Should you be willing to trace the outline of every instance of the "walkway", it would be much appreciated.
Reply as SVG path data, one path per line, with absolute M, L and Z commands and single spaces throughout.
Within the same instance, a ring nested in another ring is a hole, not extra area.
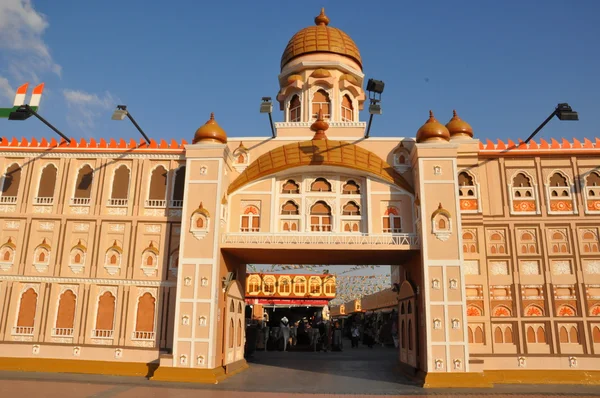
M 397 397 L 434 395 L 438 397 L 467 395 L 471 397 L 492 395 L 530 398 L 551 396 L 600 397 L 600 387 L 578 386 L 522 386 L 502 385 L 492 389 L 422 390 L 396 370 L 396 351 L 391 348 L 375 347 L 371 350 L 363 346 L 353 350 L 347 345 L 344 352 L 257 352 L 251 360 L 249 369 L 217 385 L 201 385 L 178 383 L 160 383 L 138 378 L 59 374 L 0 372 L 0 397 L 23 397 L 76 398 L 85 397 L 108 398 L 160 397 L 179 398 L 195 397 L 212 398 L 248 398 L 252 397 L 269 398 L 316 398 L 339 395 L 344 397 L 393 395 Z

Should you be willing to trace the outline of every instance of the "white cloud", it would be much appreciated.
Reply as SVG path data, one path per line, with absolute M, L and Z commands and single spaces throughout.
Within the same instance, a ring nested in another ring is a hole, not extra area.
M 0 0 L 0 42 L 1 58 L 7 66 L 10 77 L 20 81 L 31 80 L 38 83 L 40 75 L 50 72 L 60 76 L 62 68 L 59 64 L 55 63 L 51 55 L 50 50 L 42 38 L 44 32 L 49 26 L 45 16 L 34 9 L 30 0 Z
M 3 100 L 2 104 L 0 104 L 0 107 L 4 107 L 5 108 L 10 106 L 8 105 L 12 105 L 12 101 L 14 98 L 15 92 L 11 86 L 7 78 L 0 76 L 0 96 Z M 5 104 L 4 102 L 4 98 L 8 99 L 6 100 L 11 100 L 10 104 Z
M 114 107 L 118 103 L 118 99 L 108 92 L 100 96 L 99 95 L 78 90 L 64 89 L 63 94 L 67 103 L 68 110 L 67 121 L 71 126 L 89 134 L 95 125 L 96 119 L 102 115 L 106 111 Z

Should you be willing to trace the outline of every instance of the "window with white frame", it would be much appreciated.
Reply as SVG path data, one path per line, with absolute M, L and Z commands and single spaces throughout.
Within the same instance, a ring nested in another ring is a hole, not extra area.
M 312 232 L 332 232 L 332 216 L 331 209 L 326 203 L 322 201 L 318 201 L 311 207 L 310 214 L 310 224 Z
M 354 112 L 351 98 L 347 95 L 342 96 L 341 113 L 341 120 L 344 122 L 350 122 L 354 121 Z
M 260 213 L 257 207 L 250 205 L 245 208 L 243 214 L 241 218 L 241 232 L 260 232 Z
M 401 218 L 399 212 L 397 208 L 390 205 L 386 210 L 382 219 L 382 233 L 401 233 L 402 231 L 401 222 Z
M 560 173 L 556 172 L 551 176 L 549 180 L 548 193 L 551 199 L 560 198 L 570 198 L 571 196 L 570 186 L 567 177 Z
M 289 122 L 300 122 L 301 120 L 301 102 L 299 96 L 296 94 L 294 94 L 291 99 L 289 105 Z
M 317 119 L 319 111 L 321 111 L 323 119 L 331 119 L 331 102 L 328 94 L 325 90 L 319 89 L 321 90 L 316 91 L 313 97 L 312 104 L 312 118 Z
M 458 177 L 459 191 L 459 196 L 465 198 L 477 198 L 477 192 L 473 176 L 469 173 L 464 171 L 459 173 Z

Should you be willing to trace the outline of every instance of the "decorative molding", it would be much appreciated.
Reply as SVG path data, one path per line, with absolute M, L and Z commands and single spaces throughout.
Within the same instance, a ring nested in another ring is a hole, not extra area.
M 110 152 L 97 152 L 89 149 L 84 152 L 71 152 L 47 151 L 43 152 L 43 158 L 68 158 L 77 159 L 86 158 L 90 159 L 101 158 L 113 159 L 118 158 L 121 160 L 128 159 L 141 159 L 146 160 L 150 159 L 155 160 L 159 159 L 170 160 L 185 160 L 185 155 L 183 149 L 176 149 L 182 154 L 138 153 Z M 0 151 L 0 157 L 13 157 L 16 155 L 26 158 L 36 158 L 40 157 L 41 152 L 9 151 Z
M 154 281 L 140 280 L 118 279 L 79 278 L 65 277 L 26 276 L 16 275 L 0 275 L 0 280 L 20 282 L 39 283 L 83 284 L 96 285 L 116 285 L 137 286 L 160 287 L 172 287 L 176 286 L 176 282 L 172 281 Z M 32 287 L 38 285 L 27 285 L 24 287 Z
M 33 265 L 37 272 L 42 273 L 47 271 L 48 269 L 48 264 L 46 263 L 33 263 Z
M 0 205 L 0 212 L 9 213 L 16 212 L 16 206 L 14 205 Z
M 144 216 L 163 217 L 167 216 L 166 215 L 166 210 L 161 208 L 155 209 L 150 209 L 146 208 L 145 210 L 144 208 Z
M 156 224 L 151 224 L 153 225 L 146 225 L 145 228 L 145 232 L 148 233 L 160 233 L 161 231 L 161 226 Z
M 109 226 L 109 230 L 113 232 L 124 232 L 125 228 L 125 225 L 123 224 L 110 224 Z
M 176 209 L 169 209 L 168 212 L 168 217 L 181 217 L 182 215 L 182 210 Z
M 70 207 L 71 213 L 71 214 L 84 215 L 85 215 L 89 214 L 90 208 L 88 207 L 72 206 Z
M 36 214 L 51 214 L 52 212 L 52 206 L 33 206 L 33 213 Z
M 19 229 L 20 225 L 20 223 L 21 222 L 12 220 L 10 221 L 6 221 L 5 224 L 5 229 L 8 230 L 15 230 Z
M 110 215 L 127 215 L 127 208 L 125 207 L 109 207 L 107 213 Z
M 73 229 L 78 232 L 88 232 L 89 230 L 90 224 L 86 223 L 75 223 Z
M 108 274 L 111 275 L 116 275 L 119 270 L 120 270 L 120 266 L 119 265 L 115 265 L 105 264 L 104 267 Z
M 569 357 L 569 367 L 574 368 L 578 366 L 577 359 L 576 357 Z
M 155 267 L 141 266 L 141 270 L 142 270 L 145 276 L 150 277 L 155 275 L 157 270 L 157 268 Z
M 40 230 L 47 231 L 53 231 L 55 226 L 54 222 L 40 222 L 39 227 Z
M 522 356 L 518 357 L 518 367 L 526 367 L 526 358 Z

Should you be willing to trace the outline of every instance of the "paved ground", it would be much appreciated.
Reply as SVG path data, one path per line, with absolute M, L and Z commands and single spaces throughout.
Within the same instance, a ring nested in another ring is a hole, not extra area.
M 388 348 L 376 347 L 372 350 L 362 346 L 354 350 L 348 348 L 343 352 L 314 353 L 310 352 L 257 352 L 251 362 L 251 368 L 217 385 L 202 385 L 175 383 L 160 383 L 137 378 L 62 374 L 0 372 L 0 397 L 42 397 L 73 398 L 86 397 L 109 398 L 159 397 L 180 398 L 194 397 L 211 398 L 243 398 L 258 397 L 263 398 L 306 397 L 314 398 L 340 396 L 346 398 L 359 395 L 364 397 L 385 395 L 402 396 L 417 396 L 434 395 L 438 397 L 466 395 L 470 397 L 483 396 L 539 397 L 558 396 L 589 397 L 600 396 L 600 387 L 576 386 L 518 386 L 504 385 L 491 389 L 423 390 L 396 371 L 396 351 Z

